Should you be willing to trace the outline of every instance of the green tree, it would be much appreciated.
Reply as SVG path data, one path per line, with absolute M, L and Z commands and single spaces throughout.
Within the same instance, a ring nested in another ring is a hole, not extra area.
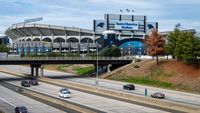
M 178 38 L 176 36 L 177 41 L 176 39 L 176 47 L 174 49 L 174 54 L 176 57 L 178 61 L 182 61 L 184 58 L 183 59 L 184 54 L 183 56 L 184 52 L 184 48 L 188 47 L 187 46 L 187 44 L 185 43 L 188 38 L 192 37 L 192 34 L 188 32 L 180 32 Z
M 165 44 L 166 44 L 165 40 L 161 34 L 160 35 L 156 29 L 152 29 L 151 33 L 148 38 L 147 38 L 145 42 L 147 46 L 147 51 L 149 55 L 154 57 L 155 56 L 156 56 L 156 60 L 158 66 L 159 65 L 158 58 L 159 55 L 163 55 L 165 52 Z
M 193 33 L 189 32 L 179 31 L 181 30 L 175 29 L 174 32 L 169 33 L 168 38 L 167 49 L 168 53 L 169 53 L 179 61 L 183 61 L 189 64 L 193 64 L 197 66 L 197 68 L 200 63 L 199 59 L 200 57 L 200 38 L 196 37 Z
M 190 64 L 194 64 L 198 69 L 198 67 L 200 63 L 199 59 L 200 55 L 200 39 L 197 37 L 193 35 L 189 37 L 188 36 L 184 43 L 183 53 L 182 55 L 185 62 L 186 60 L 186 63 Z
M 100 52 L 100 56 L 111 57 L 120 57 L 121 55 L 120 49 L 116 46 L 112 46 L 104 49 Z
M 175 50 L 177 41 L 180 35 L 180 30 L 178 29 L 174 29 L 174 32 L 170 32 L 167 37 L 167 46 L 166 47 L 167 53 L 171 54 L 174 59 L 175 57 Z
M 0 52 L 9 52 L 9 48 L 5 45 L 4 44 L 0 45 Z

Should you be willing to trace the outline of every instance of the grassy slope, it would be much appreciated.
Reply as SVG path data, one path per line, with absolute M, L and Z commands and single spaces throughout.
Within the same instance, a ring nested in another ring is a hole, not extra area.
M 95 69 L 95 67 L 91 65 L 76 65 L 66 64 L 64 65 L 45 65 L 45 68 L 48 69 L 52 70 L 65 72 L 74 73 L 80 75 L 82 75 L 90 73 L 94 71 Z
M 195 69 L 192 67 L 184 64 L 180 62 L 172 61 L 164 61 L 158 66 L 156 66 L 155 61 L 149 60 L 145 60 L 147 61 L 143 61 L 137 64 L 138 66 L 139 64 L 140 68 L 134 68 L 134 64 L 130 66 L 122 71 L 117 72 L 107 77 L 106 79 L 129 82 L 134 83 L 147 85 L 159 87 L 174 89 L 178 90 L 182 90 L 190 92 L 200 93 L 200 83 L 200 69 Z

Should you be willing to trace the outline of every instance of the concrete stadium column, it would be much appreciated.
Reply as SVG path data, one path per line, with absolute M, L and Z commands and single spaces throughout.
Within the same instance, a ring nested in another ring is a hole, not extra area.
M 42 35 L 40 33 L 40 40 L 42 43 Z
M 54 35 L 52 33 L 52 44 L 51 49 L 52 51 L 50 52 L 53 52 L 53 47 L 54 39 Z
M 44 65 L 41 65 L 40 68 L 40 76 L 43 77 L 43 73 Z
M 67 43 L 67 34 L 65 34 L 65 43 Z
M 121 37 L 121 32 L 118 37 L 119 40 L 123 39 Z
M 33 41 L 33 35 L 31 35 L 31 41 Z
M 52 43 L 54 43 L 54 35 L 52 34 L 51 38 L 52 36 Z
M 95 32 L 93 32 L 93 43 L 95 43 Z
M 81 29 L 79 29 L 79 45 L 81 42 Z
M 70 41 L 68 47 L 70 54 L 71 52 L 71 42 Z
M 131 33 L 131 38 L 133 38 L 133 33 Z

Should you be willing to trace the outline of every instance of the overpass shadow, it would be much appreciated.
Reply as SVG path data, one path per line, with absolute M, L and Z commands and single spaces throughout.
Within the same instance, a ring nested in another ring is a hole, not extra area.
M 84 78 L 93 77 L 95 74 L 95 72 L 92 72 L 88 74 L 78 75 L 63 75 L 55 76 L 57 75 L 53 76 L 50 76 L 46 75 L 46 77 L 44 74 L 44 78 L 45 77 L 53 79 L 65 79 L 69 78 L 67 79 L 78 78 Z
M 4 78 L 0 78 L 0 81 L 20 81 L 24 80 L 31 79 L 31 77 L 23 77 L 25 78 L 14 77 L 10 78 L 12 77 L 2 77 Z
M 43 76 L 45 77 L 53 79 L 65 79 L 70 78 L 68 79 L 73 78 L 83 78 L 92 77 L 89 75 L 60 75 L 58 76 Z

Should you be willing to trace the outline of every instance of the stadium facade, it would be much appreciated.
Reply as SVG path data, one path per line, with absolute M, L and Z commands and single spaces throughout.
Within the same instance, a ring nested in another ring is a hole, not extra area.
M 19 54 L 32 54 L 30 53 L 42 54 L 50 52 L 59 52 L 63 53 L 70 52 L 86 53 L 95 52 L 97 49 L 97 41 L 101 48 L 107 47 L 111 45 L 116 45 L 120 47 L 122 53 L 131 55 L 132 54 L 144 54 L 145 52 L 144 45 L 143 41 L 145 37 L 150 31 L 150 29 L 154 28 L 158 29 L 158 22 L 147 22 L 146 16 L 138 15 L 131 15 L 109 14 L 105 14 L 104 19 L 100 20 L 93 20 L 93 30 L 83 29 L 79 28 L 50 25 L 33 23 L 34 24 L 26 23 L 22 23 L 13 25 L 6 30 L 4 33 L 13 39 L 13 45 L 10 47 L 12 52 Z

